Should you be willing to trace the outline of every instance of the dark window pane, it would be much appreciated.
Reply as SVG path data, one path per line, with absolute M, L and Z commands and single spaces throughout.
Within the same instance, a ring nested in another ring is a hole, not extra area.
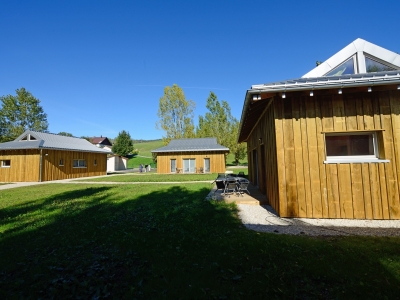
M 352 58 L 347 61 L 339 66 L 335 68 L 325 75 L 326 76 L 337 76 L 350 74 L 354 74 L 354 63 L 353 58 Z
M 326 146 L 327 156 L 345 156 L 368 155 L 374 155 L 373 136 L 372 134 L 366 134 L 362 135 L 350 135 L 326 136 Z

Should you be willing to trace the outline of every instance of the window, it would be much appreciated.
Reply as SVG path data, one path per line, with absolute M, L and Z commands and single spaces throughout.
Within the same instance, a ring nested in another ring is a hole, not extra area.
M 59 162 L 59 166 L 64 166 L 63 159 L 60 159 Z
M 195 173 L 195 168 L 196 166 L 195 159 L 183 159 L 183 172 L 186 173 Z
M 342 64 L 332 70 L 325 75 L 326 76 L 337 76 L 351 74 L 355 74 L 354 58 L 353 57 L 351 58 Z
M 73 168 L 85 168 L 86 166 L 86 161 L 83 159 L 74 159 L 73 162 Z
M 377 131 L 375 132 L 347 132 L 325 133 L 326 159 L 325 163 L 373 162 L 388 162 L 388 160 L 380 159 L 378 143 L 378 139 L 382 136 L 382 131 Z
M 10 167 L 11 165 L 11 161 L 9 160 L 2 160 L 1 163 L 1 167 Z
M 29 134 L 25 136 L 20 140 L 23 141 L 29 141 L 36 140 L 36 138 Z
M 97 160 L 95 158 L 94 162 L 94 166 L 97 166 Z
M 176 171 L 176 159 L 171 159 L 170 162 L 170 171 L 171 173 L 175 173 Z
M 395 69 L 382 63 L 372 59 L 368 57 L 365 57 L 366 69 L 367 73 L 377 72 L 384 71 L 390 71 Z
M 210 158 L 205 158 L 204 161 L 204 171 L 205 173 L 209 173 L 210 171 Z

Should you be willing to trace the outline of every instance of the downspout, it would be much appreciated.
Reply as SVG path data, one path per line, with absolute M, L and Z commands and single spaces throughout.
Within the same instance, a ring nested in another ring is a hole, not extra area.
M 39 178 L 39 182 L 42 182 L 42 149 L 40 149 L 40 163 Z

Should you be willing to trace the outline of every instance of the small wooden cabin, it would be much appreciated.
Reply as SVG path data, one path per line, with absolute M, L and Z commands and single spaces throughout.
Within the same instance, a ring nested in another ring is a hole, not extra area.
M 163 174 L 176 173 L 223 173 L 226 171 L 225 160 L 225 154 L 229 152 L 230 149 L 218 144 L 216 138 L 193 138 L 191 139 L 181 139 L 171 140 L 168 145 L 151 151 L 157 155 L 157 173 Z
M 360 39 L 357 40 L 299 79 L 252 86 L 247 92 L 240 124 L 239 142 L 247 141 L 249 165 L 249 178 L 266 196 L 268 202 L 281 217 L 366 219 L 400 219 L 400 75 L 400 55 Z
M 46 133 L 31 131 L 27 130 L 13 142 L 0 143 L 0 182 L 38 182 L 82 177 L 106 175 L 107 161 L 107 157 L 108 151 L 99 148 L 84 139 L 62 136 Z

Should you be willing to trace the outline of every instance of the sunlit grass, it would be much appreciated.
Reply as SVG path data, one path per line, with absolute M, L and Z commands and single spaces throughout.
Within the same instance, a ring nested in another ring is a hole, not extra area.
M 127 185 L 51 184 L 4 190 L 0 192 L 0 293 L 3 299 L 58 299 L 77 298 L 151 299 L 155 298 L 188 299 L 371 299 L 379 298 L 397 299 L 400 289 L 400 238 L 351 237 L 315 238 L 258 233 L 245 229 L 237 217 L 236 205 L 204 200 L 211 187 L 210 183 L 192 183 L 183 185 L 165 184 Z
M 214 180 L 217 176 L 217 174 L 164 174 L 150 173 L 131 173 L 119 175 L 113 175 L 105 177 L 92 178 L 88 179 L 80 180 L 87 182 L 179 182 L 202 181 L 210 181 Z

